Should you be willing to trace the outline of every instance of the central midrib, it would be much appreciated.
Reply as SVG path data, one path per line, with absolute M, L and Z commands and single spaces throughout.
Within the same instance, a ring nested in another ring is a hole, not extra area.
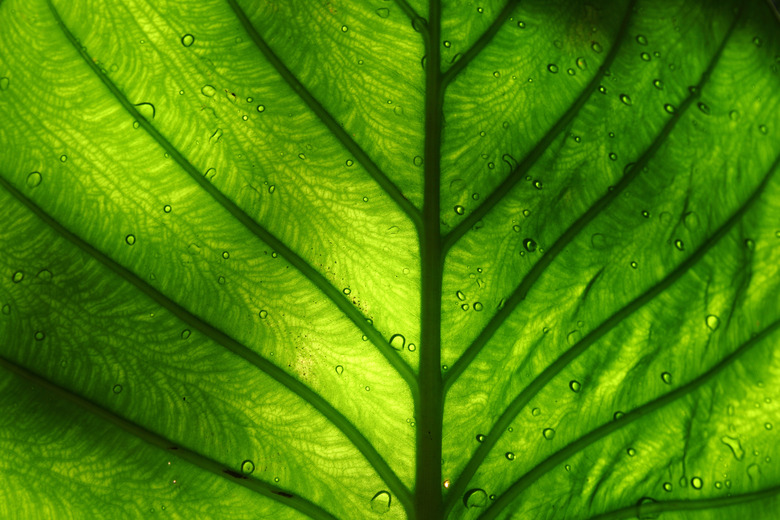
M 440 159 L 443 94 L 440 66 L 440 9 L 439 0 L 429 0 L 428 26 L 420 28 L 425 40 L 426 63 L 425 78 L 425 128 L 423 224 L 419 232 L 421 263 L 421 342 L 418 378 L 418 400 L 415 410 L 417 425 L 415 500 L 414 520 L 432 520 L 441 518 L 442 497 L 441 492 L 442 425 L 443 401 L 441 366 L 441 302 L 442 272 L 439 187 L 440 183 Z

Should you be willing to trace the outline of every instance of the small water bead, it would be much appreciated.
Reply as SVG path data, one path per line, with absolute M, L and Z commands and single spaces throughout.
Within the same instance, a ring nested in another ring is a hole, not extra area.
M 478 13 L 481 14 L 485 11 L 484 10 L 482 7 L 478 7 L 477 10 Z
M 34 339 L 37 341 L 43 341 L 45 338 L 46 337 L 44 332 L 42 331 L 36 331 L 34 334 Z
M 511 461 L 515 460 L 515 454 L 511 452 L 506 452 L 505 457 L 508 458 L 506 459 Z
M 377 15 L 381 17 L 382 18 L 388 18 L 390 12 L 388 8 L 378 8 L 376 11 Z
M 166 213 L 170 213 L 172 211 L 172 207 L 170 205 L 166 205 L 163 207 L 163 211 Z
M 36 187 L 40 185 L 42 180 L 42 177 L 40 173 L 35 171 L 28 174 L 26 182 L 27 186 L 32 188 Z
M 639 33 L 636 37 L 636 41 L 641 45 L 643 45 L 643 46 L 648 44 L 648 40 L 647 39 L 644 35 L 640 34 Z
M 539 190 L 543 189 L 543 185 L 542 181 L 538 180 L 534 180 L 533 183 L 534 189 L 535 187 L 538 191 Z
M 407 349 L 412 352 L 416 350 L 416 345 L 412 343 L 409 343 Z
M 347 33 L 349 29 L 347 25 L 342 25 L 341 27 L 341 31 Z
M 640 58 L 644 61 L 651 61 L 651 57 L 649 53 L 645 52 L 641 52 L 643 53 L 640 53 Z
M 469 304 L 465 303 L 461 305 L 461 309 L 464 311 L 468 311 L 469 309 Z
M 372 511 L 379 514 L 383 514 L 389 511 L 392 501 L 390 493 L 383 490 L 378 492 L 371 498 L 370 505 Z
M 182 45 L 186 47 L 190 47 L 194 42 L 195 39 L 193 35 L 188 33 L 189 34 L 186 34 L 181 37 L 181 41 Z
M 1 310 L 2 314 L 6 315 L 10 315 L 11 309 L 10 305 L 8 304 L 4 304 Z
M 603 50 L 603 49 L 600 43 L 594 41 L 591 46 L 592 50 L 597 53 L 601 53 Z
M 350 295 L 351 294 L 351 290 L 348 286 L 347 288 L 344 288 L 342 292 L 346 295 Z
M 758 128 L 761 133 L 765 135 L 768 133 L 768 128 L 767 126 L 762 124 L 763 125 L 759 125 Z
M 223 251 L 221 255 L 223 259 L 229 259 L 230 257 L 230 255 L 228 251 Z
M 68 158 L 67 155 L 64 154 L 59 157 L 60 161 L 64 163 L 67 162 Z
M 184 329 L 181 333 L 180 335 L 181 339 L 185 340 L 189 338 L 191 334 L 191 331 L 188 329 Z
M 703 485 L 703 480 L 699 477 L 695 477 L 691 478 L 691 486 L 695 489 L 701 489 Z
M 758 37 L 754 37 L 752 41 L 755 46 L 757 47 L 761 47 L 763 43 L 762 40 Z
M 545 428 L 542 433 L 544 438 L 547 440 L 551 440 L 554 438 L 555 434 L 555 430 L 551 428 Z
M 501 75 L 499 71 L 495 71 L 494 70 L 493 75 L 495 78 L 500 78 Z
M 224 285 L 226 282 L 226 280 L 224 276 L 219 276 L 217 280 L 218 284 L 220 285 Z
M 666 103 L 664 106 L 665 111 L 670 114 L 674 114 L 676 110 L 675 106 L 671 104 Z
M 389 341 L 390 346 L 394 349 L 398 351 L 403 351 L 405 344 L 405 337 L 400 334 L 394 334 Z
M 115 384 L 112 389 L 113 393 L 117 394 L 121 393 L 123 389 L 122 385 L 118 384 Z
M 570 381 L 569 386 L 572 391 L 576 393 L 580 391 L 581 389 L 581 383 L 575 380 L 571 380 L 573 381 Z
M 605 86 L 601 85 L 598 88 L 599 92 L 605 95 L 606 95 L 608 91 L 607 90 Z
M 698 107 L 701 112 L 706 115 L 710 115 L 711 111 L 710 107 L 701 101 L 699 104 L 698 102 Z
M 212 85 L 206 84 L 201 88 L 201 92 L 204 96 L 208 97 L 212 97 L 216 94 L 216 90 Z
M 475 488 L 467 491 L 463 498 L 463 502 L 466 508 L 481 508 L 487 506 L 487 493 L 483 489 Z
M 737 110 L 732 110 L 729 112 L 729 116 L 730 120 L 735 121 L 739 120 L 740 116 L 740 112 Z
M 534 416 L 538 416 L 542 413 L 541 412 L 540 408 L 536 407 L 532 409 L 531 414 Z
M 630 263 L 630 267 L 634 269 L 637 269 L 638 267 L 638 263 L 635 261 L 631 261 Z
M 255 470 L 255 466 L 252 460 L 244 460 L 241 464 L 241 472 L 245 474 L 250 474 Z
M 266 319 L 268 315 L 268 313 L 266 310 L 263 310 L 259 311 L 259 317 L 262 319 Z
M 464 207 L 460 205 L 456 205 L 454 208 L 455 213 L 459 215 L 463 215 L 465 213 L 465 209 Z
M 477 434 L 479 435 L 476 435 L 476 440 L 481 443 L 484 442 L 485 438 L 485 435 L 481 434 Z
M 616 153 L 612 152 L 608 154 L 609 160 L 616 161 L 618 157 Z
M 523 245 L 528 252 L 533 252 L 537 249 L 537 244 L 534 240 L 530 238 L 527 238 L 523 240 Z
M 636 450 L 633 448 L 629 448 L 627 449 L 627 453 L 630 457 L 634 457 L 636 454 Z
M 464 293 L 461 291 L 457 291 L 456 294 L 457 298 L 462 301 L 465 301 L 466 297 Z
M 559 70 L 557 65 L 555 64 L 548 64 L 547 68 L 550 73 L 557 73 L 558 71 Z
M 632 102 L 630 98 L 627 94 L 620 94 L 620 99 L 625 105 L 630 106 L 632 105 Z
M 613 415 L 613 420 L 618 420 L 624 417 L 626 415 L 621 411 L 616 411 Z
M 662 381 L 667 384 L 671 384 L 672 382 L 672 375 L 668 372 L 662 372 L 661 377 Z
M 672 491 L 672 484 L 669 482 L 664 482 L 662 486 L 665 492 L 670 492 Z
M 768 430 L 772 430 L 773 428 L 773 426 L 771 422 L 766 422 L 764 425 L 765 429 Z
M 132 234 L 128 234 L 125 238 L 126 243 L 131 246 L 135 244 L 136 240 L 136 237 Z
M 480 312 L 482 311 L 484 307 L 482 303 L 480 302 L 475 302 L 473 305 L 473 307 L 476 312 Z
M 140 125 L 139 121 L 134 121 L 132 124 L 132 126 L 134 129 L 138 129 L 140 126 Z
M 653 85 L 656 89 L 661 90 L 663 90 L 664 86 L 663 82 L 659 79 L 655 79 L 654 81 L 653 79 Z
M 521 29 L 523 29 L 526 27 L 526 23 L 523 21 L 521 20 L 517 22 L 517 27 Z
M 684 244 L 682 240 L 678 239 L 676 239 L 674 243 L 675 246 L 678 250 L 683 251 L 684 249 Z
M 575 62 L 577 67 L 581 70 L 587 70 L 587 63 L 584 57 L 578 57 Z
M 705 320 L 706 325 L 710 330 L 714 331 L 718 329 L 720 322 L 719 318 L 715 315 L 708 315 Z

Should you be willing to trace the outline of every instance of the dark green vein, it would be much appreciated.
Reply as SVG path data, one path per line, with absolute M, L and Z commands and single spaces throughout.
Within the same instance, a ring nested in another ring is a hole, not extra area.
M 425 19 L 421 17 L 407 1 L 408 0 L 395 0 L 396 5 L 406 14 L 412 23 L 414 29 L 423 34 L 424 39 L 428 40 L 428 34 L 427 23 Z
M 482 463 L 503 434 L 522 410 L 549 382 L 575 359 L 635 312 L 647 304 L 681 278 L 717 244 L 726 236 L 760 197 L 776 169 L 780 164 L 780 154 L 775 161 L 759 185 L 745 202 L 689 257 L 663 279 L 617 311 L 599 325 L 547 367 L 525 388 L 512 401 L 492 427 L 485 439 L 479 446 L 461 473 L 453 480 L 454 484 L 449 491 L 445 504 L 445 511 L 449 512 L 456 504 Z
M 311 406 L 329 420 L 356 448 L 368 461 L 401 502 L 411 503 L 411 498 L 409 491 L 373 446 L 351 422 L 322 397 L 307 386 L 232 337 L 195 315 L 157 290 L 135 274 L 103 253 L 58 222 L 32 201 L 26 197 L 0 174 L 0 186 L 6 190 L 40 219 L 73 244 L 183 322 L 226 349 L 247 361 Z
M 490 42 L 502 26 L 510 16 L 512 12 L 521 0 L 509 0 L 505 6 L 492 23 L 469 49 L 463 53 L 459 60 L 444 73 L 441 84 L 441 88 L 445 89 L 455 78 Z
M 486 198 L 484 202 L 464 219 L 444 237 L 442 254 L 446 255 L 453 245 L 465 235 L 480 220 L 511 192 L 513 187 L 522 179 L 549 147 L 558 136 L 567 127 L 580 111 L 600 83 L 605 73 L 609 69 L 623 44 L 627 40 L 626 36 L 636 0 L 631 0 L 621 24 L 614 44 L 593 78 L 583 90 L 571 106 L 558 120 L 528 154 L 496 189 Z
M 239 5 L 236 0 L 226 0 L 245 29 L 263 55 L 289 86 L 304 102 L 336 138 L 356 159 L 376 182 L 410 219 L 419 232 L 422 226 L 421 217 L 421 212 L 404 196 L 400 190 L 382 171 L 361 147 L 352 139 L 348 133 L 284 64 L 260 35 Z
M 310 501 L 295 494 L 249 475 L 243 474 L 219 462 L 184 447 L 104 408 L 79 395 L 51 382 L 37 374 L 5 358 L 0 355 L 0 366 L 27 381 L 45 390 L 48 395 L 70 402 L 141 440 L 202 469 L 296 510 L 315 520 L 337 520 L 334 516 Z
M 302 274 L 342 311 L 372 342 L 393 367 L 406 382 L 413 395 L 416 391 L 416 377 L 409 365 L 390 345 L 386 339 L 381 335 L 338 289 L 328 282 L 326 278 L 296 253 L 253 219 L 202 175 L 154 126 L 143 117 L 117 87 L 99 68 L 65 25 L 51 1 L 47 0 L 50 10 L 64 34 L 85 62 L 131 116 L 135 118 L 139 123 L 184 171 L 233 217 L 251 232 L 277 252 Z
M 589 520 L 617 520 L 629 518 L 653 518 L 662 513 L 688 511 L 702 511 L 730 507 L 773 498 L 780 494 L 780 485 L 751 493 L 690 500 L 651 501 L 626 507 L 592 517 Z M 745 516 L 743 512 L 735 512 L 734 517 Z
M 416 403 L 416 458 L 415 509 L 413 518 L 417 520 L 441 519 L 442 492 L 441 487 L 441 473 L 443 409 L 443 394 L 441 372 L 441 304 L 442 274 L 440 220 L 441 141 L 443 124 L 443 99 L 441 85 L 440 59 L 441 9 L 440 0 L 429 0 L 429 37 L 425 43 L 428 62 L 425 72 L 425 122 L 423 227 L 419 235 L 421 270 L 421 284 L 420 305 L 421 325 L 418 399 Z
M 602 425 L 569 444 L 540 463 L 516 481 L 480 516 L 478 520 L 489 520 L 495 518 L 523 491 L 545 474 L 560 464 L 585 448 L 615 431 L 625 427 L 637 420 L 648 416 L 659 409 L 691 393 L 714 378 L 739 358 L 743 356 L 775 332 L 780 331 L 780 320 L 776 320 L 737 348 L 736 350 L 727 356 L 700 376 L 673 391 L 643 405 L 631 411 L 621 418 Z
M 445 375 L 444 383 L 445 393 L 475 358 L 490 339 L 516 308 L 539 278 L 557 257 L 587 225 L 605 210 L 611 202 L 620 196 L 639 174 L 665 142 L 683 115 L 694 102 L 700 98 L 702 89 L 709 79 L 721 55 L 741 16 L 736 16 L 702 75 L 699 82 L 688 97 L 684 100 L 653 142 L 637 161 L 628 167 L 626 172 L 619 182 L 597 201 L 568 228 L 529 271 L 515 290 L 506 301 L 505 305 L 488 323 L 464 353 Z

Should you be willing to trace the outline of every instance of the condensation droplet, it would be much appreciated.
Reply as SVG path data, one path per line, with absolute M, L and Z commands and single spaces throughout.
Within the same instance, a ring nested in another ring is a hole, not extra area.
M 181 41 L 182 45 L 186 47 L 190 47 L 194 42 L 195 39 L 193 35 L 188 33 L 189 34 L 186 34 L 181 37 Z
M 710 330 L 715 331 L 719 326 L 720 322 L 719 318 L 715 315 L 708 315 L 705 320 L 707 326 Z
M 695 477 L 691 478 L 691 486 L 695 489 L 701 489 L 703 485 L 703 480 L 699 477 Z
M 569 384 L 570 389 L 575 393 L 580 391 L 581 389 L 581 383 L 575 380 L 571 380 Z
M 136 241 L 136 237 L 132 234 L 128 234 L 125 238 L 126 243 L 129 245 L 134 245 Z
M 632 102 L 630 98 L 627 94 L 620 94 L 620 99 L 625 105 L 630 106 L 632 105 Z
M 212 85 L 206 84 L 201 88 L 201 92 L 204 96 L 208 97 L 212 97 L 216 94 L 216 90 Z
M 377 15 L 381 17 L 382 18 L 386 18 L 388 17 L 390 12 L 388 8 L 378 8 L 376 11 Z
M 121 393 L 123 389 L 122 385 L 118 384 L 115 384 L 112 389 L 113 393 L 117 394 Z
M 42 178 L 41 174 L 36 171 L 28 174 L 26 182 L 27 186 L 33 188 L 38 186 L 41 184 Z
M 390 508 L 392 499 L 389 492 L 384 490 L 376 493 L 372 498 L 370 502 L 371 510 L 376 513 L 383 514 L 388 512 Z
M 458 215 L 462 215 L 465 213 L 465 209 L 464 207 L 460 205 L 456 205 L 454 208 L 454 210 Z
M 405 337 L 400 334 L 395 334 L 389 339 L 390 346 L 394 348 L 395 350 L 400 351 L 404 349 L 405 343 Z
M 682 240 L 678 239 L 676 239 L 674 243 L 675 246 L 678 250 L 683 251 L 684 249 L 684 243 Z
M 463 498 L 463 502 L 466 508 L 481 508 L 487 506 L 487 493 L 482 489 L 476 488 L 470 490 L 466 492 Z
M 344 369 L 342 365 L 337 365 L 335 368 L 335 370 L 338 375 L 342 375 Z
M 244 460 L 241 464 L 241 472 L 245 474 L 250 474 L 255 470 L 255 466 L 252 460 Z
M 268 313 L 266 310 L 263 310 L 259 311 L 259 317 L 262 319 L 266 319 L 268 315 Z
M 551 440 L 554 438 L 555 434 L 555 430 L 551 428 L 545 428 L 542 433 L 544 438 L 547 440 Z
M 506 452 L 505 457 L 508 458 L 506 459 L 511 461 L 515 460 L 515 454 L 511 452 Z

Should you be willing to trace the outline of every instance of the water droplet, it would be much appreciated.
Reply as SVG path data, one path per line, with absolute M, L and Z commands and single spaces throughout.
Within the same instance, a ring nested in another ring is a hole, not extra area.
M 557 73 L 558 71 L 559 70 L 557 65 L 555 64 L 548 64 L 547 68 L 550 73 Z
M 587 70 L 587 63 L 584 57 L 578 57 L 576 60 L 576 66 L 581 70 Z
M 763 125 L 759 125 L 758 128 L 761 133 L 765 135 L 768 133 L 768 129 L 767 126 L 762 124 Z
M 626 415 L 621 411 L 616 411 L 613 415 L 613 420 L 618 420 L 624 417 Z
M 691 486 L 695 489 L 701 489 L 703 485 L 703 480 L 699 477 L 695 477 L 691 478 Z
M 224 285 L 226 282 L 226 280 L 224 276 L 219 276 L 217 280 L 219 285 Z
M 551 428 L 545 428 L 542 433 L 543 433 L 543 437 L 547 440 L 551 440 L 554 438 L 555 434 L 555 430 Z
M 679 480 L 679 485 L 682 489 L 683 488 L 687 487 L 688 482 L 685 476 L 682 476 Z
M 524 209 L 522 213 L 524 217 L 528 217 L 530 214 L 530 210 L 526 209 Z
M 581 335 L 580 331 L 576 330 L 575 330 L 568 333 L 567 338 L 567 342 L 569 345 L 573 345 L 580 341 Z
M 485 435 L 481 434 L 479 434 L 476 436 L 476 440 L 481 443 L 482 441 L 483 443 L 485 439 Z
M 647 38 L 643 35 L 642 34 L 638 34 L 636 37 L 636 41 L 641 45 L 646 45 L 649 43 L 648 42 Z
M 641 52 L 643 53 L 640 53 L 640 58 L 644 61 L 651 61 L 651 57 L 649 53 L 645 52 Z
M 390 510 L 391 502 L 391 496 L 389 492 L 384 490 L 376 493 L 372 498 L 370 503 L 372 511 L 379 514 L 383 514 Z
M 627 449 L 627 453 L 630 457 L 634 457 L 636 454 L 636 450 L 633 448 L 629 448 Z
M 475 302 L 473 305 L 474 310 L 478 312 L 482 311 L 484 307 L 483 308 L 483 304 L 479 302 Z
M 580 391 L 581 389 L 581 383 L 575 380 L 571 380 L 573 381 L 570 381 L 569 386 L 572 391 L 576 393 Z
M 348 26 L 344 25 L 341 26 L 341 31 L 347 33 L 349 29 L 348 30 Z
M 400 334 L 395 334 L 389 339 L 390 346 L 394 348 L 395 350 L 400 351 L 404 349 L 405 343 L 405 337 Z
M 672 375 L 668 372 L 662 372 L 661 377 L 662 381 L 667 384 L 671 384 L 672 382 Z
M 241 464 L 241 472 L 245 474 L 250 474 L 255 470 L 255 466 L 252 460 L 244 460 Z
M 598 88 L 599 92 L 603 94 L 607 94 L 607 88 L 602 85 L 601 84 Z
M 132 234 L 128 234 L 125 238 L 126 243 L 129 245 L 134 245 L 136 241 L 136 237 Z
M 416 348 L 415 344 L 411 343 L 409 343 L 407 348 L 408 348 L 409 351 L 415 351 L 416 349 Z
M 465 303 L 461 305 L 461 309 L 464 311 L 468 311 L 469 308 L 469 304 Z
M 506 452 L 505 456 L 509 461 L 515 460 L 515 454 L 511 452 Z
M 466 508 L 478 508 L 485 507 L 487 503 L 487 493 L 483 489 L 475 488 L 467 491 L 463 498 L 463 502 Z
M 266 310 L 263 310 L 259 311 L 259 317 L 262 319 L 266 319 L 268 315 L 268 313 Z
M 523 240 L 523 245 L 528 252 L 533 252 L 537 249 L 537 244 L 534 240 L 530 238 L 527 238 Z
M 23 280 L 24 276 L 24 272 L 22 271 L 17 271 L 13 273 L 12 278 L 12 282 L 15 283 L 19 283 Z
M 184 329 L 181 333 L 181 339 L 185 340 L 189 338 L 191 334 L 191 331 L 188 329 Z
M 123 389 L 122 385 L 118 384 L 115 384 L 112 389 L 113 393 L 117 394 L 121 393 Z
M 732 110 L 729 112 L 729 116 L 730 120 L 735 121 L 739 120 L 740 116 L 740 114 L 738 110 Z
M 342 292 L 346 295 L 350 295 L 351 294 L 351 290 L 349 287 L 345 287 Z
M 344 370 L 343 366 L 341 365 L 337 365 L 335 368 L 335 370 L 338 375 L 342 375 Z
M 45 333 L 42 331 L 36 331 L 34 334 L 34 339 L 37 341 L 43 341 L 45 338 Z
M 60 161 L 64 163 L 65 161 L 66 163 L 68 159 L 67 155 L 64 154 L 59 157 Z
M 223 136 L 224 132 L 221 128 L 217 128 L 214 132 L 209 139 L 209 142 L 213 143 L 217 143 L 221 138 Z
M 381 17 L 382 18 L 386 18 L 388 17 L 390 12 L 388 8 L 378 8 L 376 11 L 377 15 Z
M 620 94 L 620 99 L 625 105 L 630 106 L 632 105 L 632 102 L 630 98 L 627 94 Z
M 186 34 L 181 37 L 181 41 L 182 45 L 186 47 L 190 47 L 194 42 L 195 39 L 193 35 L 188 33 L 189 34 Z
M 705 320 L 707 326 L 710 330 L 715 331 L 719 326 L 720 322 L 719 318 L 715 315 L 708 315 Z
M 772 430 L 773 428 L 773 426 L 771 422 L 766 422 L 764 425 L 765 429 L 768 430 Z
M 132 124 L 132 125 L 134 129 L 138 129 L 140 126 L 140 125 L 139 121 L 134 121 Z
M 670 492 L 672 491 L 672 484 L 668 482 L 664 482 L 662 486 L 665 492 Z
M 674 242 L 676 248 L 681 251 L 685 250 L 684 249 L 684 244 L 682 240 L 678 239 Z
M 170 213 L 172 211 L 172 207 L 169 205 L 165 205 L 163 209 L 164 212 L 166 213 Z
M 216 94 L 216 90 L 213 86 L 206 84 L 201 88 L 201 92 L 204 96 L 208 97 L 212 97 Z
M 39 186 L 42 180 L 42 176 L 39 172 L 35 171 L 28 174 L 26 182 L 27 186 L 33 188 Z
M 591 238 L 591 244 L 594 249 L 602 249 L 606 247 L 606 238 L 603 234 L 599 233 L 594 233 Z
M 521 29 L 524 29 L 526 27 L 526 23 L 522 20 L 517 22 L 517 27 Z
M 538 180 L 534 180 L 533 183 L 534 188 L 535 188 L 539 190 L 543 189 L 543 185 L 542 181 Z
M 499 71 L 495 71 L 494 70 L 493 75 L 495 78 L 500 78 L 501 75 Z
M 663 90 L 664 86 L 663 82 L 659 79 L 654 79 L 653 82 L 654 87 L 658 89 L 659 90 Z
M 216 172 L 215 168 L 208 168 L 204 174 L 205 178 L 211 181 L 215 178 Z
M 465 209 L 464 207 L 460 205 L 456 205 L 454 208 L 454 210 L 458 215 L 462 215 L 465 213 Z
M 10 81 L 8 77 L 0 77 L 0 91 L 4 91 L 8 89 L 9 87 Z
M 698 105 L 699 110 L 706 115 L 710 115 L 711 111 L 709 106 L 702 102 L 701 101 Z
M 665 111 L 670 114 L 674 114 L 676 109 L 675 108 L 672 104 L 668 104 L 668 103 L 664 105 L 664 107 Z
M 457 291 L 456 294 L 457 298 L 462 301 L 464 301 L 466 298 L 463 292 L 461 291 Z
M 537 408 L 533 408 L 531 412 L 533 416 L 538 416 L 542 413 L 541 412 L 540 408 L 536 407 Z
M 755 46 L 757 47 L 761 47 L 763 43 L 762 40 L 758 37 L 754 37 L 752 41 Z
M 603 49 L 599 42 L 597 42 L 593 41 L 591 46 L 592 50 L 597 53 L 601 53 L 603 50 Z

